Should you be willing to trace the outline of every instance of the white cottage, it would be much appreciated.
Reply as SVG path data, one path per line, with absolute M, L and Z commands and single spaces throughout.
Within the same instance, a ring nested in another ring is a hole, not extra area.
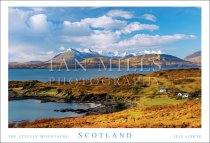
M 161 88 L 160 87 L 159 92 L 167 92 L 167 89 L 165 88 Z
M 181 94 L 180 92 L 176 95 L 182 97 L 182 93 Z
M 187 98 L 191 96 L 190 95 L 189 93 L 182 93 L 180 92 L 176 95 L 183 98 Z
M 183 98 L 187 98 L 191 95 L 188 93 L 183 93 L 183 97 L 182 95 Z

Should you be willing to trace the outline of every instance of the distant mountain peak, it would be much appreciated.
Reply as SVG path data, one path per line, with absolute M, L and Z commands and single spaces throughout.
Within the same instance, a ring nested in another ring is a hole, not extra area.
M 87 58 L 100 57 L 102 57 L 102 55 L 100 55 L 100 54 L 89 49 L 77 49 L 69 48 L 64 52 L 59 54 L 52 58 L 52 59 L 54 63 L 58 63 L 63 62 L 63 58 L 64 60 L 65 58 L 66 62 L 71 63 L 75 61 L 76 58 L 79 61 L 81 61 Z
M 92 53 L 94 52 L 90 49 L 84 49 L 84 52 L 88 53 Z
M 72 48 L 68 48 L 65 52 L 80 52 L 78 51 L 77 50 Z
M 71 52 L 72 50 L 72 48 L 68 48 L 65 52 Z
M 186 56 L 185 60 L 192 62 L 199 66 L 201 66 L 201 51 L 198 51 L 190 55 Z
M 185 59 L 189 58 L 193 58 L 196 57 L 201 56 L 201 51 L 196 51 L 198 52 L 194 52 L 194 53 L 189 55 L 185 57 Z

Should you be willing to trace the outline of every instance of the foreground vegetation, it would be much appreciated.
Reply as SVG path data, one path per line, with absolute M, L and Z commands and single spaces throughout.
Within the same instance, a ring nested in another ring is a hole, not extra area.
M 35 121 L 31 123 L 26 121 L 18 125 L 18 127 L 23 128 L 201 128 L 201 104 L 200 100 L 192 100 L 181 104 L 173 105 L 159 105 L 148 107 L 136 107 L 131 109 L 127 109 L 122 111 L 109 114 L 97 115 L 90 115 L 82 117 L 73 118 L 53 119 L 44 119 Z
M 134 74 L 122 76 L 117 79 L 107 78 L 97 78 L 90 81 L 76 81 L 68 83 L 59 83 L 55 82 L 51 83 L 44 83 L 37 81 L 9 81 L 9 100 L 19 99 L 36 98 L 59 102 L 70 102 L 74 101 L 81 102 L 96 102 L 113 101 L 117 102 L 122 101 L 121 104 L 125 102 L 134 105 L 132 106 L 128 106 L 119 110 L 114 110 L 114 112 L 100 112 L 100 114 L 88 115 L 83 117 L 56 119 L 44 119 L 32 122 L 25 121 L 15 126 L 15 124 L 10 124 L 9 127 L 21 127 L 44 128 L 59 128 L 94 127 L 98 128 L 103 127 L 112 128 L 123 127 L 160 128 L 164 127 L 169 128 L 197 128 L 201 127 L 201 103 L 200 99 L 201 91 L 201 69 L 179 69 L 175 70 L 164 70 L 144 75 L 138 74 Z M 191 96 L 184 98 L 176 95 L 179 93 L 186 93 Z M 165 89 L 165 91 L 160 91 L 161 87 Z M 115 104 L 109 104 L 109 106 L 115 106 Z M 120 106 L 116 106 L 117 109 Z

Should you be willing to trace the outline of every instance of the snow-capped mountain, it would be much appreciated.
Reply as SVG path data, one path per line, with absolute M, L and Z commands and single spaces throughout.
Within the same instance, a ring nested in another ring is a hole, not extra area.
M 139 62 L 143 57 L 144 59 L 144 66 L 150 66 L 151 59 L 154 59 L 158 57 L 160 58 L 159 64 L 163 67 L 175 67 L 179 66 L 186 67 L 192 67 L 196 66 L 196 64 L 192 62 L 184 60 L 174 56 L 160 53 L 160 51 L 157 53 L 153 51 L 151 52 L 144 51 L 142 54 L 142 52 L 136 53 L 129 53 L 123 52 L 125 53 L 111 52 L 107 53 L 101 52 L 100 53 L 93 51 L 89 49 L 74 49 L 70 48 L 65 51 L 55 56 L 51 59 L 47 61 L 38 63 L 31 61 L 33 62 L 26 62 L 29 64 L 23 63 L 10 63 L 9 66 L 11 68 L 49 68 L 51 62 L 52 60 L 53 65 L 56 66 L 60 67 L 62 63 L 63 63 L 65 58 L 66 63 L 71 66 L 74 66 L 75 62 L 75 59 L 83 64 L 86 63 L 86 59 L 88 61 L 87 66 L 92 67 L 98 67 L 97 63 L 100 63 L 100 59 L 98 58 L 102 58 L 105 64 L 108 64 L 111 57 L 113 63 L 111 64 L 115 67 L 119 66 L 118 65 L 118 59 L 121 59 L 121 67 L 127 67 L 127 62 L 129 58 L 131 68 L 132 67 L 136 67 L 140 66 L 141 62 Z
M 79 61 L 81 61 L 88 58 L 99 57 L 104 57 L 98 53 L 93 51 L 89 49 L 85 49 L 84 51 L 79 51 L 75 49 L 70 48 L 68 49 L 64 52 L 59 54 L 52 58 L 53 63 L 59 63 L 63 62 L 63 60 L 64 58 L 66 62 L 70 63 L 75 61 L 75 59 Z

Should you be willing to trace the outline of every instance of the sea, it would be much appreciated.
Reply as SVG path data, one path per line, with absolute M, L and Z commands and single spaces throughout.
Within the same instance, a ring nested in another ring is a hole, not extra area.
M 110 69 L 104 70 L 94 69 L 87 69 L 86 71 L 82 69 L 78 69 L 74 70 L 74 69 L 68 71 L 65 69 L 52 69 L 54 70 L 46 69 L 9 69 L 9 79 L 10 81 L 15 80 L 20 81 L 33 80 L 37 80 L 43 82 L 55 81 L 64 80 L 68 81 L 70 80 L 72 81 L 82 79 L 90 79 L 100 77 L 107 77 L 116 78 L 123 75 L 134 74 L 145 74 L 161 70 L 172 69 L 177 69 L 175 68 L 164 68 L 160 69 L 156 68 L 146 68 L 140 69 L 142 68 L 136 69 L 132 69 L 122 68 L 119 70 L 118 68 L 117 68 Z

